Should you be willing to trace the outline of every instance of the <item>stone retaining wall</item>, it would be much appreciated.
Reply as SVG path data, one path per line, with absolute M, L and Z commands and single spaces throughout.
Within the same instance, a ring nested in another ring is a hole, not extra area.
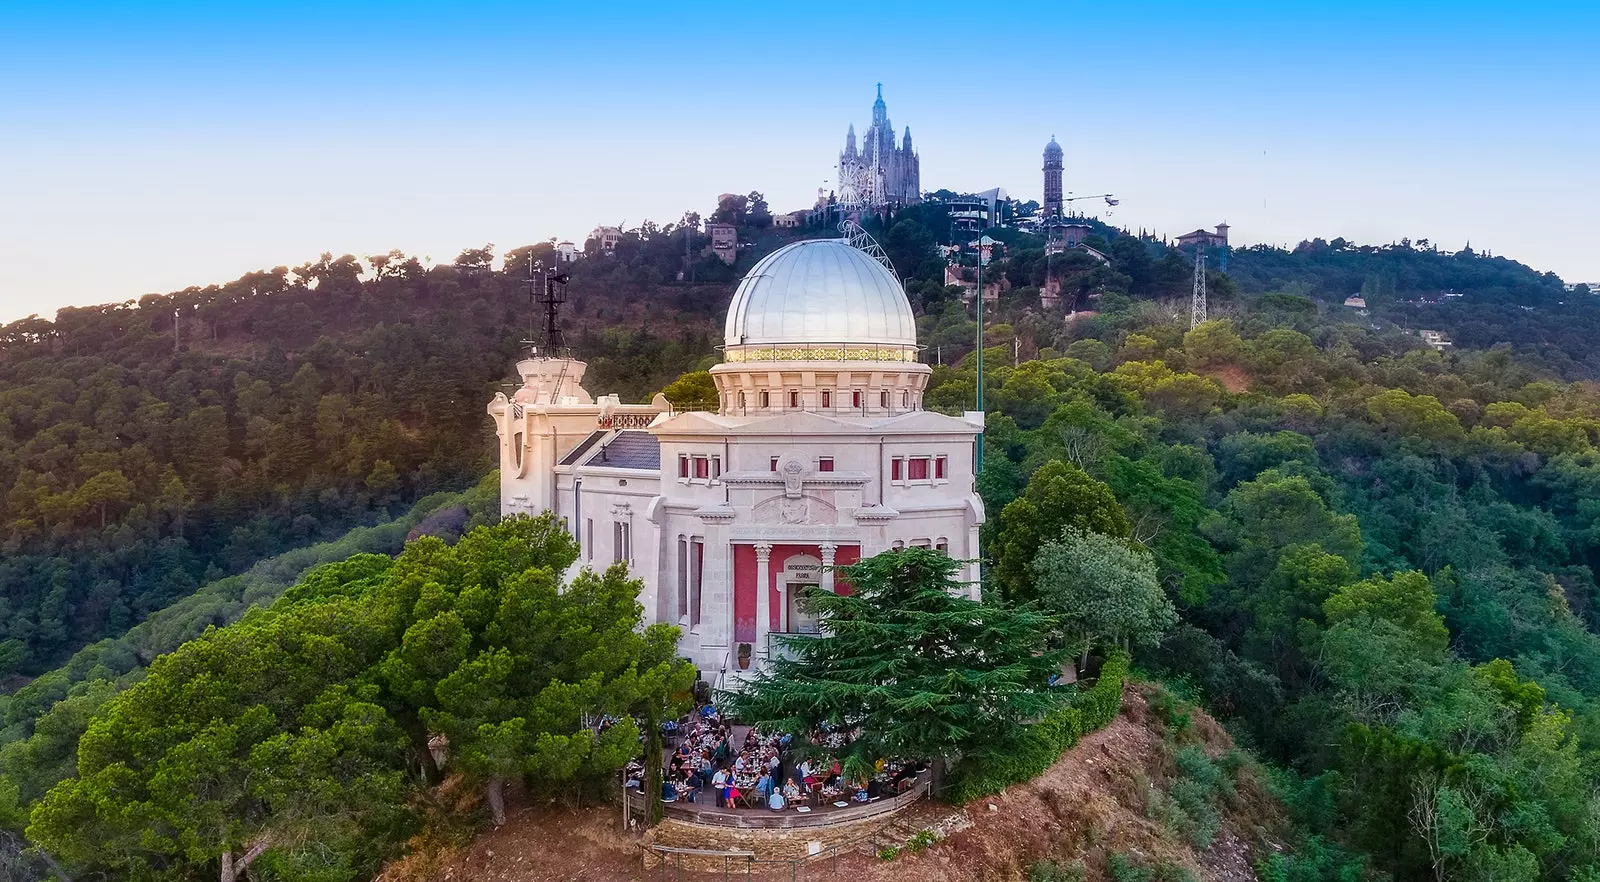
M 855 822 L 826 826 L 756 829 L 703 825 L 672 819 L 664 820 L 645 835 L 643 847 L 645 869 L 655 867 L 664 857 L 651 849 L 651 845 L 706 851 L 740 851 L 753 853 L 758 860 L 794 860 L 825 851 L 831 847 L 866 838 L 890 821 L 894 813 L 885 813 Z M 720 871 L 725 864 L 721 857 L 685 854 L 669 856 L 666 860 L 681 861 L 684 868 L 699 871 Z M 729 861 L 729 867 L 743 866 L 743 862 L 736 858 Z

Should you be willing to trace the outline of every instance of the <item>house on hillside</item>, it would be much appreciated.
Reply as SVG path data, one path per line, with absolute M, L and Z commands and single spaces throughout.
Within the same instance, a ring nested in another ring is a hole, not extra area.
M 1428 345 L 1437 351 L 1442 352 L 1454 345 L 1444 333 L 1436 330 L 1419 330 L 1417 333 L 1424 343 Z
M 588 234 L 587 240 L 597 242 L 600 250 L 605 253 L 612 253 L 622 236 L 621 228 L 609 226 L 598 226 Z
M 1200 228 L 1176 237 L 1176 244 L 1178 248 L 1183 250 L 1219 248 L 1226 248 L 1229 243 L 1229 225 L 1225 223 L 1217 224 L 1213 233 Z
M 708 225 L 708 229 L 711 239 L 710 251 L 726 264 L 731 265 L 735 262 L 737 257 L 738 239 L 737 229 L 734 225 L 721 223 L 713 223 Z

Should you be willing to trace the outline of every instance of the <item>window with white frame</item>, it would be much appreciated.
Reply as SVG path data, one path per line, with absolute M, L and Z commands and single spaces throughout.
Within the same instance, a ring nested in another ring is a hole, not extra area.
M 930 479 L 930 456 L 908 457 L 906 478 L 910 481 L 925 481 Z
M 818 457 L 818 463 L 817 470 L 820 472 L 830 472 L 834 471 L 834 458 L 830 456 Z
M 934 478 L 937 480 L 943 480 L 947 478 L 947 456 L 940 455 L 934 458 Z
M 678 477 L 681 479 L 687 479 L 690 474 L 689 456 L 686 454 L 679 454 L 678 459 Z
M 936 541 L 934 546 L 936 550 L 947 555 L 949 554 L 949 543 L 947 538 L 943 537 L 939 537 Z
M 823 390 L 820 394 L 820 406 L 824 409 L 831 408 L 831 392 L 828 390 Z
M 709 480 L 710 474 L 710 466 L 708 456 L 698 455 L 692 457 L 693 465 L 693 478 L 703 480 Z

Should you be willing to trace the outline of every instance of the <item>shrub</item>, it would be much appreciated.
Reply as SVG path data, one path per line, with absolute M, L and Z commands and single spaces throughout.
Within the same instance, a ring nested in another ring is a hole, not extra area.
M 1184 778 L 1174 782 L 1171 791 L 1171 799 L 1182 811 L 1188 822 L 1180 831 L 1196 849 L 1205 849 L 1211 845 L 1221 824 L 1220 816 L 1210 800 L 1210 795 L 1204 785 L 1192 779 Z
M 1180 864 L 1161 862 L 1153 866 L 1146 865 L 1132 856 L 1119 852 L 1113 852 L 1107 860 L 1107 873 L 1114 882 L 1196 882 L 1196 876 L 1190 869 Z
M 1011 785 L 1034 779 L 1053 764 L 1084 735 L 1108 725 L 1119 714 L 1123 688 L 1129 665 L 1129 657 L 1118 651 L 1104 664 L 1099 678 L 1093 686 L 1057 708 L 1033 725 L 1019 728 L 1012 737 L 982 753 L 968 757 L 954 772 L 949 798 L 958 804 L 999 791 Z
M 1120 852 L 1113 852 L 1107 860 L 1107 873 L 1114 882 L 1153 882 L 1154 874 L 1152 869 L 1141 864 L 1128 855 Z
M 1050 860 L 1036 861 L 1030 868 L 1027 877 L 1028 882 L 1085 882 L 1087 875 L 1086 869 L 1082 861 L 1061 862 Z

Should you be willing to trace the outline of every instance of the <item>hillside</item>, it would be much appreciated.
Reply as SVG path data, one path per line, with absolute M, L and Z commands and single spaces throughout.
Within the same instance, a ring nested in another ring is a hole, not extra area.
M 1110 726 L 1089 735 L 1036 780 L 962 807 L 929 801 L 850 847 L 796 867 L 799 878 L 847 878 L 868 882 L 1056 882 L 1113 879 L 1112 865 L 1145 869 L 1163 880 L 1198 879 L 1202 882 L 1244 882 L 1258 878 L 1253 864 L 1279 851 L 1284 809 L 1268 791 L 1260 772 L 1215 721 L 1155 686 L 1128 687 L 1121 716 Z M 614 808 L 558 809 L 524 804 L 512 813 L 507 824 L 462 846 L 411 858 L 384 871 L 377 882 L 441 882 L 470 879 L 492 882 L 552 882 L 576 879 L 613 881 L 679 878 L 671 866 L 644 867 L 644 838 L 621 831 Z M 884 843 L 897 838 L 904 845 L 921 830 L 938 831 L 938 842 L 885 859 L 880 853 Z M 1176 798 L 1185 800 L 1198 819 L 1177 808 Z M 721 874 L 685 873 L 682 878 L 721 878 Z
M 465 488 L 491 466 L 482 404 L 497 390 L 533 322 L 525 278 L 529 258 L 555 264 L 554 247 L 546 243 L 505 251 L 498 271 L 493 248 L 469 249 L 451 263 L 428 266 L 403 254 L 332 257 L 249 274 L 235 281 L 98 307 L 61 309 L 53 322 L 32 317 L 0 328 L 0 595 L 0 676 L 45 671 L 90 641 L 116 635 L 205 583 L 299 544 L 328 539 L 436 490 Z M 1334 304 L 1355 291 L 1371 290 L 1376 315 L 1404 325 L 1440 327 L 1471 348 L 1507 343 L 1533 372 L 1571 380 L 1595 375 L 1588 346 L 1596 317 L 1585 304 L 1560 304 L 1555 280 L 1503 259 L 1350 245 L 1306 245 L 1290 253 L 1254 247 L 1234 254 L 1229 275 L 1212 274 L 1213 309 L 1224 314 L 1259 292 L 1293 289 Z M 749 245 L 732 268 L 703 253 L 710 239 L 670 225 L 628 231 L 612 255 L 590 255 L 569 266 L 568 341 L 589 363 L 590 387 L 642 401 L 683 372 L 710 364 L 733 281 L 758 257 L 797 236 L 830 235 L 828 229 L 748 229 Z M 1143 302 L 1185 298 L 1191 275 L 1187 259 L 1090 220 L 1112 262 L 1092 267 L 1070 254 L 1050 265 L 1073 293 L 1054 312 L 1040 308 L 1036 294 L 1048 267 L 1039 238 L 995 230 L 1010 246 L 989 270 L 1012 288 L 991 318 L 992 339 L 1013 338 L 1023 358 L 1100 331 L 1061 325 L 1062 311 L 1124 296 Z M 908 209 L 876 231 L 905 279 L 932 358 L 950 364 L 971 348 L 972 323 L 944 282 L 933 246 L 952 241 L 949 221 L 938 204 Z M 1464 295 L 1447 303 L 1424 304 L 1446 290 Z
M 1146 553 L 1179 622 L 1157 634 L 1108 630 L 1098 642 L 1131 642 L 1141 663 L 1182 679 L 1277 770 L 1291 820 L 1290 855 L 1320 855 L 1322 879 L 1352 866 L 1409 880 L 1448 870 L 1465 878 L 1586 878 L 1600 821 L 1591 804 L 1600 735 L 1600 532 L 1591 500 L 1600 481 L 1600 404 L 1579 348 L 1567 361 L 1539 346 L 1540 334 L 1584 334 L 1587 303 L 1567 303 L 1552 279 L 1499 258 L 1332 244 L 1242 251 L 1211 282 L 1216 321 L 1187 328 L 1188 263 L 1163 247 L 1097 226 L 1110 262 L 1063 257 L 1064 303 L 1045 310 L 1035 287 L 1050 266 L 1037 239 L 999 230 L 1008 248 L 987 270 L 1010 285 L 986 318 L 987 459 L 981 480 L 992 598 L 1094 607 L 1040 590 L 1033 558 L 1076 526 Z M 294 630 L 279 621 L 364 635 L 341 671 L 298 670 L 352 714 L 372 712 L 371 694 L 406 736 L 366 744 L 389 789 L 368 801 L 394 814 L 341 820 L 341 840 L 270 860 L 333 862 L 329 878 L 358 879 L 424 827 L 472 828 L 480 819 L 439 808 L 435 781 L 413 754 L 434 687 L 383 660 L 427 606 L 369 609 L 380 560 L 368 554 L 285 590 L 305 566 L 362 551 L 392 554 L 414 500 L 477 484 L 492 463 L 483 406 L 505 377 L 529 318 L 520 261 L 553 254 L 548 244 L 507 254 L 512 271 L 494 271 L 486 248 L 433 268 L 399 255 L 332 259 L 127 304 L 11 324 L 0 341 L 0 525 L 7 542 L 0 566 L 0 669 L 14 693 L 0 699 L 0 825 L 20 832 L 53 788 L 83 794 L 78 739 L 99 725 L 90 758 L 102 762 L 109 719 L 144 712 L 128 695 L 161 658 L 224 664 L 215 646 L 251 647 Z M 702 257 L 679 283 L 684 235 L 669 228 L 629 233 L 612 256 L 592 255 L 571 265 L 572 348 L 590 361 L 591 389 L 640 398 L 709 361 L 733 281 L 752 261 L 801 232 L 755 231 L 735 267 Z M 921 206 L 878 233 L 904 275 L 934 367 L 928 406 L 970 407 L 974 326 L 931 250 L 941 226 L 937 206 Z M 43 833 L 71 841 L 77 868 L 151 865 L 178 876 L 209 861 L 204 850 L 152 858 L 137 841 L 75 834 L 95 828 L 45 811 Z M 1435 352 L 1407 333 L 1415 314 L 1510 345 Z M 330 726 L 325 706 L 300 693 L 270 697 L 285 719 Z M 1472 838 L 1450 853 L 1439 844 L 1460 831 L 1410 816 L 1418 803 L 1446 807 Z M 228 693 L 241 712 L 273 687 L 252 671 Z M 1370 316 L 1336 307 L 1354 284 L 1369 294 Z M 606 776 L 611 754 L 581 772 L 590 783 Z

